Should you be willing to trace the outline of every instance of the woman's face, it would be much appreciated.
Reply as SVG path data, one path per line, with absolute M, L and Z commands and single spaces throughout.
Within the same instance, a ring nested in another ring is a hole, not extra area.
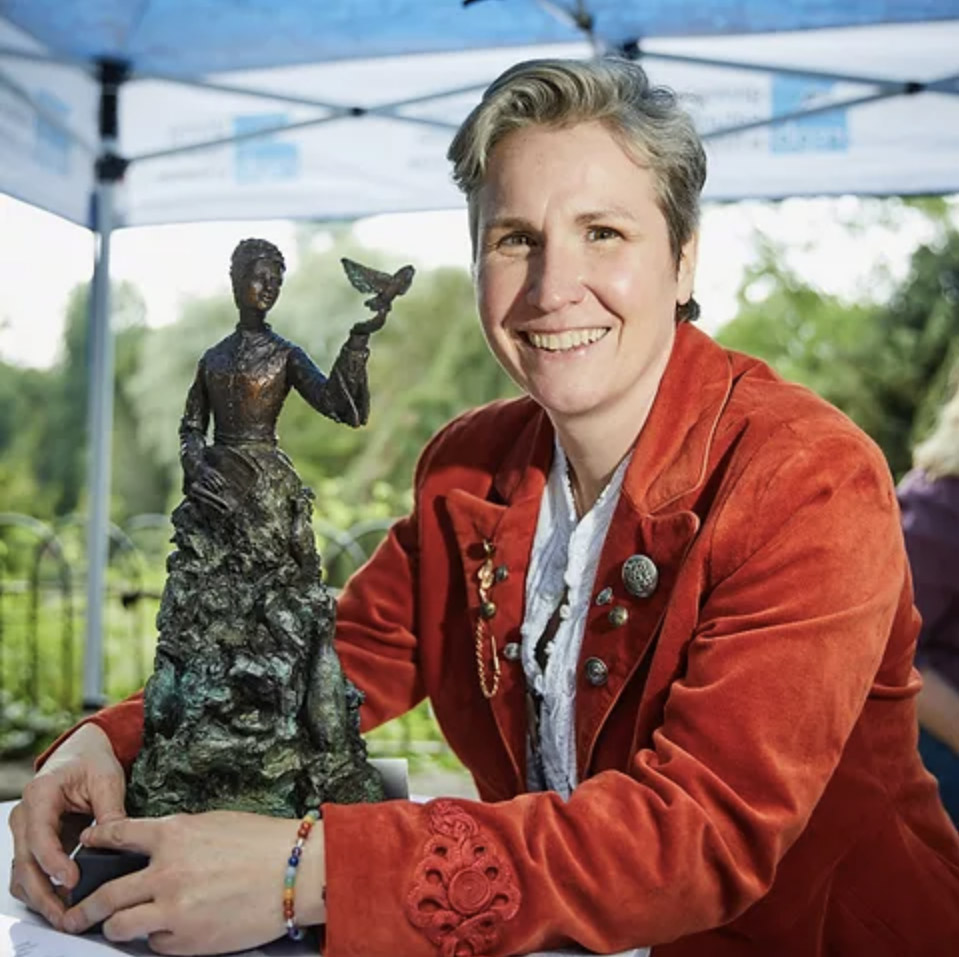
M 656 201 L 652 172 L 636 164 L 602 124 L 590 122 L 563 129 L 532 127 L 508 134 L 492 151 L 485 180 L 476 197 L 477 231 L 475 274 L 479 312 L 487 342 L 506 372 L 557 421 L 608 411 L 612 405 L 648 399 L 654 392 L 673 344 L 676 305 L 691 296 L 696 252 L 695 238 L 686 245 L 678 269 L 671 251 L 666 220 Z
M 247 306 L 260 311 L 268 311 L 275 303 L 278 298 L 283 279 L 282 272 L 278 264 L 269 259 L 262 258 L 255 261 L 244 275 L 240 290 L 240 306 Z

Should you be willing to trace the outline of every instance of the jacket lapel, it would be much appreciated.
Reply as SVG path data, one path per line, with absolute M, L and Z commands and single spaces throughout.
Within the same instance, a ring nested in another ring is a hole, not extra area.
M 701 525 L 695 510 L 696 493 L 705 481 L 712 441 L 732 385 L 729 361 L 724 351 L 694 327 L 680 326 L 669 362 L 648 417 L 638 439 L 600 559 L 577 673 L 576 743 L 579 780 L 587 775 L 600 731 L 621 694 L 652 645 L 664 618 L 678 573 Z M 630 594 L 623 580 L 623 564 L 633 555 L 645 555 L 655 564 L 659 580 L 651 596 L 643 598 Z M 594 657 L 606 667 L 606 681 L 596 687 L 589 682 L 587 662 Z M 611 600 L 599 605 L 594 598 L 608 588 Z
M 577 765 L 580 781 L 585 776 L 600 731 L 621 693 L 632 677 L 652 643 L 663 617 L 678 571 L 699 527 L 699 518 L 691 511 L 678 511 L 660 516 L 636 515 L 629 502 L 621 498 L 608 533 L 597 573 L 594 595 L 610 589 L 612 600 L 601 605 L 594 600 L 588 613 L 577 678 L 577 710 L 576 733 Z M 650 597 L 642 598 L 630 594 L 624 584 L 622 572 L 625 563 L 632 555 L 645 555 L 653 561 L 658 572 L 658 586 Z M 587 661 L 598 659 L 607 669 L 605 683 L 597 687 L 589 683 Z M 626 620 L 621 622 L 613 616 L 626 614 Z
M 487 692 L 494 681 L 494 646 L 499 668 L 498 690 L 488 699 L 493 716 L 512 767 L 517 792 L 526 789 L 526 686 L 521 661 L 503 654 L 507 644 L 521 642 L 520 630 L 525 608 L 525 575 L 536 527 L 541 499 L 552 457 L 552 428 L 542 410 L 536 409 L 510 450 L 494 477 L 492 495 L 482 498 L 459 488 L 451 491 L 445 501 L 460 556 L 471 631 L 463 640 L 475 641 L 475 629 L 480 617 L 478 574 L 486 558 L 485 542 L 491 544 L 493 569 L 501 569 L 488 595 L 497 608 L 493 617 L 482 622 L 484 636 L 480 646 Z M 475 680 L 481 681 L 477 662 Z

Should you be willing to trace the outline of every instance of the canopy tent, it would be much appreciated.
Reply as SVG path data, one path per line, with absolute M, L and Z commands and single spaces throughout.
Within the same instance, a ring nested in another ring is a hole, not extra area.
M 347 218 L 378 212 L 445 208 L 462 202 L 450 185 L 444 155 L 451 133 L 494 75 L 521 57 L 611 52 L 642 59 L 654 80 L 679 90 L 707 142 L 710 166 L 706 197 L 716 199 L 838 193 L 931 193 L 959 191 L 959 0 L 344 0 L 322 4 L 291 0 L 0 0 L 0 190 L 94 229 L 99 236 L 92 314 L 91 444 L 88 607 L 83 690 L 86 705 L 98 703 L 102 681 L 101 646 L 113 377 L 107 303 L 110 233 L 115 226 L 230 218 Z
M 724 199 L 846 192 L 893 193 L 951 191 L 959 187 L 959 0 L 471 0 L 344 0 L 322 4 L 291 0 L 0 0 L 0 189 L 95 229 L 92 203 L 97 155 L 106 151 L 117 159 L 100 170 L 119 178 L 115 226 L 243 217 L 341 217 L 457 204 L 443 158 L 450 135 L 491 77 L 521 56 L 617 51 L 644 58 L 654 79 L 680 90 L 711 146 L 708 198 Z M 119 89 L 117 143 L 104 151 L 96 111 L 104 89 Z

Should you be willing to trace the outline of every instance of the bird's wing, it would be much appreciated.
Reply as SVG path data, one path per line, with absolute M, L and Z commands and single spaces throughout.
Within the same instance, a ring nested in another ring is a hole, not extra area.
M 358 291 L 366 293 L 380 293 L 389 284 L 393 277 L 388 274 L 364 265 L 342 256 L 341 261 L 345 272 L 350 282 Z

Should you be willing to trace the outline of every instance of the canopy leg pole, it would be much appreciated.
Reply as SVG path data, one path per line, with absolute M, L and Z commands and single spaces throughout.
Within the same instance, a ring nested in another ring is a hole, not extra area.
M 106 574 L 109 558 L 109 505 L 110 497 L 114 378 L 114 343 L 110 320 L 110 246 L 111 240 L 114 184 L 100 182 L 95 193 L 98 244 L 90 311 L 90 377 L 88 411 L 88 497 L 86 623 L 83 663 L 82 704 L 85 711 L 95 710 L 104 704 L 103 668 Z
M 97 240 L 97 249 L 90 309 L 88 433 L 88 496 L 86 622 L 83 655 L 82 706 L 85 711 L 97 710 L 105 703 L 104 672 L 104 641 L 106 580 L 109 557 L 109 538 L 114 382 L 114 343 L 110 315 L 110 248 L 115 216 L 114 205 L 117 184 L 123 176 L 128 163 L 116 153 L 118 138 L 118 91 L 128 72 L 126 64 L 107 60 L 100 62 L 100 153 L 96 163 L 96 185 L 92 214 Z

